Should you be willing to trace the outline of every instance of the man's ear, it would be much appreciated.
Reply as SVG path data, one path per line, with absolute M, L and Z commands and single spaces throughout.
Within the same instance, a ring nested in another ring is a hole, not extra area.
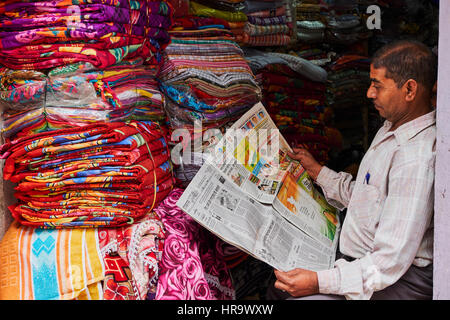
M 406 101 L 410 102 L 414 100 L 417 94 L 418 86 L 417 82 L 413 79 L 410 79 L 406 81 L 403 87 L 405 92 L 405 97 Z

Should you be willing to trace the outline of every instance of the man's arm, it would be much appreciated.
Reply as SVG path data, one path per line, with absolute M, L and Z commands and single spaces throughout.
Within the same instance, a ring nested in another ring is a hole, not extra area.
M 294 159 L 299 161 L 308 173 L 311 178 L 321 187 L 328 202 L 335 207 L 341 210 L 347 207 L 350 200 L 354 185 L 353 177 L 350 174 L 342 172 L 338 173 L 326 167 L 319 164 L 314 158 L 305 148 L 300 147 L 293 149 L 294 153 L 289 153 L 289 156 Z
M 321 293 L 344 295 L 348 298 L 357 299 L 369 299 L 375 291 L 381 290 L 395 283 L 408 270 L 415 258 L 425 233 L 430 225 L 433 213 L 434 193 L 434 161 L 429 159 L 415 160 L 391 167 L 389 178 L 389 193 L 381 210 L 377 228 L 374 236 L 373 249 L 364 256 L 351 262 L 341 259 L 336 261 L 335 268 L 318 272 L 319 289 Z M 414 155 L 409 153 L 410 158 Z
M 285 291 L 296 297 L 318 293 L 343 295 L 351 299 L 369 299 L 375 291 L 381 290 L 395 283 L 410 267 L 416 255 L 425 233 L 430 224 L 433 212 L 434 194 L 434 169 L 426 164 L 409 164 L 392 168 L 389 178 L 389 186 L 390 192 L 384 206 L 375 236 L 373 250 L 360 259 L 349 262 L 343 259 L 336 260 L 336 268 L 316 272 L 302 269 L 295 269 L 288 272 L 276 271 L 277 280 L 275 287 Z

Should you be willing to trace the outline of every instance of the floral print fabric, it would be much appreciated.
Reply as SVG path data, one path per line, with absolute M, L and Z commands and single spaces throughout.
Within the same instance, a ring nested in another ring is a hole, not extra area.
M 162 219 L 166 232 L 163 254 L 159 266 L 160 271 L 155 299 L 160 300 L 227 300 L 235 298 L 230 276 L 221 249 L 221 241 L 203 228 L 181 210 L 176 204 L 182 193 L 183 189 L 174 189 L 162 203 L 155 209 L 155 213 Z

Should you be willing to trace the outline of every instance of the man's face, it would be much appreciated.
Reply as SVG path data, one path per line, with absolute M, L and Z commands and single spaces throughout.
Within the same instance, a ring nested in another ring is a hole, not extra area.
M 407 112 L 407 105 L 404 99 L 404 94 L 402 88 L 398 88 L 394 80 L 385 77 L 386 69 L 384 68 L 374 68 L 372 64 L 370 67 L 370 72 L 371 84 L 367 92 L 367 97 L 373 101 L 375 109 L 377 109 L 381 117 L 393 123 L 400 121 L 404 117 Z

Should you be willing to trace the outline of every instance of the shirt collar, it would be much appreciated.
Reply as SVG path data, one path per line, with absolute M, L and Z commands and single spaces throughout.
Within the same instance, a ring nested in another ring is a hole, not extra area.
M 412 138 L 425 129 L 435 124 L 436 122 L 436 109 L 426 114 L 404 124 L 399 127 L 393 131 L 393 135 L 394 135 L 399 145 L 404 143 Z M 387 130 L 391 127 L 392 123 L 386 120 L 384 124 L 385 129 Z

